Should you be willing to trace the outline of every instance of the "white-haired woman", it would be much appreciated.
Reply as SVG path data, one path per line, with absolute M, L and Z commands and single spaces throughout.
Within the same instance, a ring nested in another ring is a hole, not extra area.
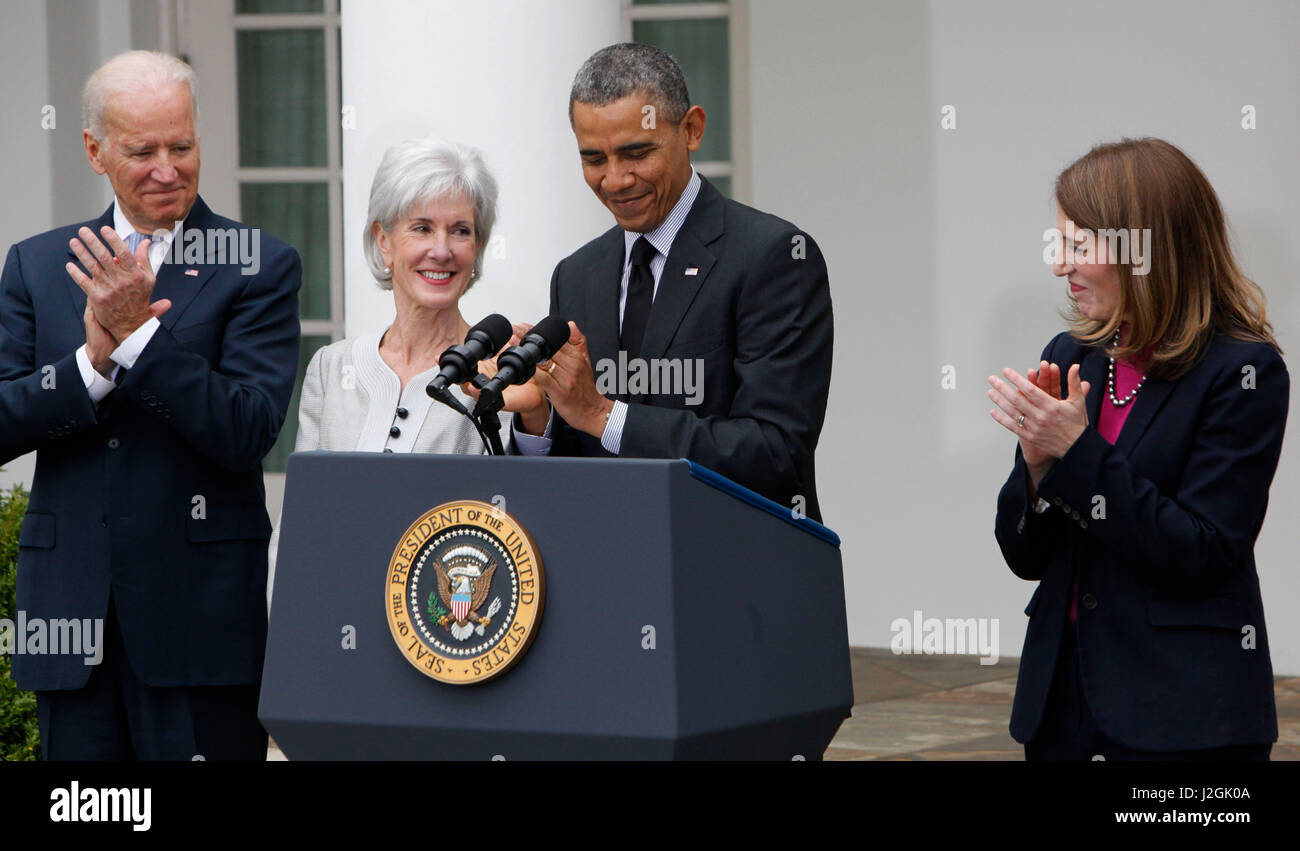
M 307 368 L 302 389 L 295 451 L 312 450 L 481 454 L 486 450 L 469 420 L 428 397 L 424 387 L 437 374 L 439 356 L 449 347 L 463 342 L 470 325 L 461 314 L 459 300 L 481 275 L 483 252 L 494 225 L 497 185 L 476 149 L 432 138 L 416 138 L 397 143 L 385 152 L 372 184 L 363 242 L 366 261 L 380 288 L 392 290 L 397 316 L 388 328 L 340 341 L 318 350 Z M 469 408 L 473 401 L 455 386 L 450 391 Z M 501 413 L 505 434 L 509 434 L 509 414 Z
M 470 325 L 461 314 L 458 301 L 481 275 L 483 251 L 495 220 L 497 185 L 476 149 L 433 138 L 411 138 L 386 150 L 372 183 L 363 246 L 368 267 L 381 288 L 392 291 L 397 315 L 386 329 L 338 341 L 315 352 L 303 377 L 295 451 L 319 450 L 406 453 L 486 454 L 482 440 L 467 418 L 428 397 L 425 388 L 437 373 L 439 356 L 448 348 L 463 342 Z M 270 542 L 270 568 L 273 576 L 280 530 L 277 523 Z M 469 410 L 474 402 L 455 385 L 448 389 Z M 502 411 L 503 433 L 509 435 L 509 413 Z

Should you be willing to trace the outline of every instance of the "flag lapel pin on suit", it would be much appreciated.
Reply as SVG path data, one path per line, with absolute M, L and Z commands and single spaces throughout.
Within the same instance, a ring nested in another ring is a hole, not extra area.
M 191 269 L 186 269 L 184 273 L 187 276 L 198 276 L 199 273 L 197 269 Z
M 698 267 L 689 267 L 684 272 L 685 276 L 696 276 L 698 273 Z

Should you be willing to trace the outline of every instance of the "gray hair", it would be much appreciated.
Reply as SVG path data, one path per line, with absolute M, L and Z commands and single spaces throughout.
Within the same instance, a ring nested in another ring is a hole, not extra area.
M 603 48 L 584 62 L 574 79 L 569 102 L 569 119 L 572 127 L 574 102 L 603 106 L 636 93 L 646 93 L 665 121 L 675 124 L 681 121 L 691 104 L 684 75 L 678 63 L 665 51 L 649 45 L 633 43 L 620 43 Z
M 432 137 L 406 139 L 386 149 L 372 183 L 367 218 L 363 236 L 363 250 L 369 269 L 382 289 L 392 289 L 392 275 L 385 265 L 373 232 L 376 221 L 385 232 L 390 232 L 397 220 L 411 214 L 417 207 L 435 201 L 463 196 L 470 201 L 474 212 L 474 231 L 478 250 L 467 290 L 481 276 L 484 250 L 490 238 L 496 215 L 497 185 L 477 149 Z
M 89 129 L 96 139 L 103 141 L 106 137 L 104 114 L 108 99 L 113 95 L 155 91 L 176 85 L 186 85 L 190 95 L 194 125 L 197 133 L 198 115 L 197 81 L 193 67 L 173 55 L 151 51 L 133 50 L 121 54 L 111 59 L 94 72 L 87 81 L 82 91 L 83 126 Z

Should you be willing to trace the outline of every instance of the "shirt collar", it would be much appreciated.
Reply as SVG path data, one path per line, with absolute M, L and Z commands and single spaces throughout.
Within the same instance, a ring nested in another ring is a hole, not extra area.
M 666 218 L 655 230 L 644 234 L 628 231 L 624 231 L 625 243 L 625 265 L 630 255 L 631 249 L 638 238 L 644 235 L 658 253 L 667 257 L 677 234 L 698 195 L 702 180 L 692 165 L 691 177 L 678 200 Z
M 114 230 L 124 242 L 128 236 L 137 232 L 123 213 L 121 204 L 115 195 L 113 208 Z M 170 246 L 182 226 L 183 222 L 178 220 L 171 231 L 165 233 L 161 240 L 162 245 Z M 158 244 L 151 233 L 143 235 L 151 239 L 151 246 Z

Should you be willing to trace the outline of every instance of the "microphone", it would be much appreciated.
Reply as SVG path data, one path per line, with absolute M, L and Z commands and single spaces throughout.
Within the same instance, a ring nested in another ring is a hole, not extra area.
M 502 403 L 501 394 L 507 386 L 526 383 L 534 375 L 538 363 L 547 359 L 569 340 L 568 321 L 559 315 L 550 315 L 537 323 L 523 338 L 520 344 L 505 351 L 497 359 L 498 370 L 495 376 L 481 385 L 481 391 L 474 415 L 479 416 L 491 410 L 499 410 Z
M 500 314 L 491 314 L 470 329 L 463 344 L 448 348 L 439 359 L 440 372 L 426 387 L 427 394 L 436 399 L 442 399 L 450 385 L 463 383 L 472 379 L 478 374 L 477 364 L 480 360 L 493 356 L 509 340 L 513 333 L 510 321 Z

